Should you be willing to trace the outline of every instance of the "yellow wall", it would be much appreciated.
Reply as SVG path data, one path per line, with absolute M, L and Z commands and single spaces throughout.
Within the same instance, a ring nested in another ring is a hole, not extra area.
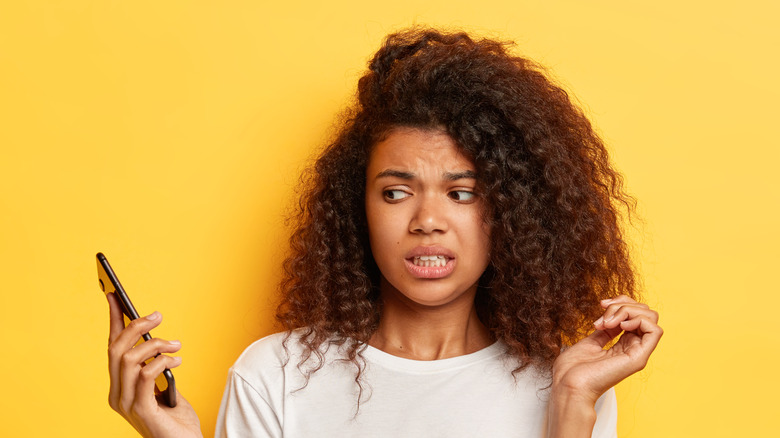
M 634 239 L 650 303 L 660 308 L 666 336 L 647 370 L 618 386 L 622 437 L 768 436 L 777 434 L 777 364 L 780 354 L 775 318 L 780 301 L 775 273 L 779 264 L 780 155 L 776 131 L 780 90 L 778 8 L 773 1 L 496 1 L 292 2 L 249 0 L 205 1 L 4 1 L 0 9 L 0 342 L 0 436 L 135 436 L 106 403 L 107 381 L 105 357 L 107 309 L 96 282 L 94 252 L 106 252 L 142 314 L 160 309 L 166 321 L 154 334 L 182 340 L 184 363 L 176 372 L 177 383 L 200 413 L 205 433 L 212 434 L 227 368 L 249 342 L 272 331 L 273 293 L 285 239 L 282 218 L 299 171 L 325 137 L 333 117 L 349 97 L 367 59 L 387 32 L 414 23 L 461 26 L 518 41 L 521 52 L 543 62 L 584 104 L 608 142 L 632 192 L 638 197 L 645 223 Z

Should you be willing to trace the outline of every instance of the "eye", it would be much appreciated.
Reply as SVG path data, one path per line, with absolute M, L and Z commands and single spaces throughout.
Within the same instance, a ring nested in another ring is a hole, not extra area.
M 397 201 L 405 198 L 410 196 L 410 194 L 402 190 L 394 189 L 396 190 L 385 190 L 383 193 L 384 198 L 389 201 Z
M 472 192 L 464 190 L 453 191 L 448 193 L 448 196 L 452 199 L 456 201 L 468 203 L 474 201 L 476 195 Z

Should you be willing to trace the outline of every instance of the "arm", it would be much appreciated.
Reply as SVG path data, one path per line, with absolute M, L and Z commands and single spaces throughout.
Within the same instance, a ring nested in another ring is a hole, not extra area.
M 121 415 L 144 437 L 202 437 L 199 420 L 191 405 L 177 392 L 178 403 L 174 409 L 157 403 L 154 392 L 155 379 L 165 368 L 173 368 L 181 364 L 181 359 L 165 355 L 178 351 L 181 346 L 178 342 L 167 341 L 157 338 L 136 345 L 141 336 L 160 324 L 163 318 L 156 312 L 151 315 L 133 321 L 125 327 L 119 303 L 113 293 L 107 294 L 110 310 L 110 327 L 108 352 L 109 360 L 110 388 L 108 397 L 110 406 Z M 143 362 L 160 354 L 147 365 Z
M 561 438 L 590 437 L 596 420 L 594 406 L 600 395 L 627 377 L 644 368 L 664 332 L 657 324 L 659 314 L 648 307 L 625 296 L 601 302 L 606 311 L 594 324 L 595 331 L 562 353 L 553 365 L 553 379 L 550 402 L 548 406 L 548 438 Z M 619 340 L 607 350 L 603 348 L 619 334 Z
M 590 400 L 581 399 L 575 395 L 564 392 L 553 388 L 550 402 L 548 406 L 548 438 L 590 438 L 596 421 L 596 412 L 594 408 L 595 402 L 591 403 Z

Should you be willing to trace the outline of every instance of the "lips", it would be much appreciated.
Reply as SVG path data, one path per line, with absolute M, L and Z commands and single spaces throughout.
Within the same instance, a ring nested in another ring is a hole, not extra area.
M 443 247 L 430 246 L 424 247 L 420 246 L 413 249 L 406 255 L 405 262 L 408 271 L 413 277 L 425 279 L 433 279 L 446 277 L 451 274 L 455 266 L 455 256 L 453 252 Z
M 453 252 L 446 248 L 439 246 L 418 246 L 413 249 L 406 254 L 405 257 L 408 260 L 416 257 L 429 256 L 443 256 L 449 259 L 454 259 L 455 255 Z

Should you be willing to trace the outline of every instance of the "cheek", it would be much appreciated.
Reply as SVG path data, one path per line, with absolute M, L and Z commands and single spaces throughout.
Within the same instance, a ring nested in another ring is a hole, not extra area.
M 397 238 L 393 234 L 393 225 L 394 221 L 390 220 L 391 216 L 387 212 L 368 202 L 367 205 L 367 220 L 369 239 L 372 251 L 376 259 L 392 247 L 394 243 L 397 243 Z
M 483 222 L 482 229 L 482 233 L 484 240 L 486 250 L 487 250 L 489 253 L 491 244 L 490 245 L 491 239 L 491 230 L 490 226 L 486 223 Z
M 491 228 L 483 219 L 482 215 L 474 215 L 468 218 L 469 228 L 468 239 L 471 250 L 476 257 L 487 265 L 490 261 L 491 243 Z

